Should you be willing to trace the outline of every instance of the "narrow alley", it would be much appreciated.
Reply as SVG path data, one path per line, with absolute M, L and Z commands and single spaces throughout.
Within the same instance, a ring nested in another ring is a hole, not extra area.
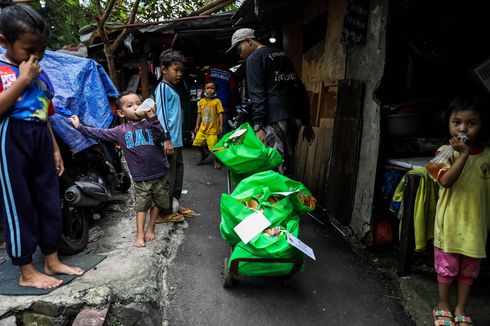
M 317 261 L 305 257 L 305 269 L 294 277 L 291 285 L 283 287 L 277 278 L 239 278 L 230 289 L 223 288 L 220 272 L 225 257 L 230 254 L 230 246 L 220 238 L 219 225 L 220 219 L 219 200 L 221 193 L 226 192 L 226 170 L 213 170 L 211 160 L 208 165 L 196 166 L 197 153 L 186 149 L 184 153 L 186 165 L 184 187 L 190 191 L 183 198 L 183 203 L 199 211 L 202 215 L 193 220 L 188 220 L 189 225 L 185 233 L 185 238 L 166 274 L 167 289 L 165 317 L 167 325 L 276 325 L 280 323 L 284 325 L 413 325 L 410 319 L 404 312 L 399 298 L 394 294 L 389 282 L 363 258 L 356 255 L 343 238 L 306 215 L 301 219 L 300 239 L 314 249 Z

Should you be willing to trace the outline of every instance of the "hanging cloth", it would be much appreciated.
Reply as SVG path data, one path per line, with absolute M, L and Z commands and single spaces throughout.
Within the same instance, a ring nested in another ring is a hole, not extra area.
M 348 48 L 354 48 L 364 43 L 366 38 L 367 26 L 368 22 L 369 10 L 369 0 L 349 0 L 346 14 L 344 18 L 343 27 L 341 37 L 341 43 Z

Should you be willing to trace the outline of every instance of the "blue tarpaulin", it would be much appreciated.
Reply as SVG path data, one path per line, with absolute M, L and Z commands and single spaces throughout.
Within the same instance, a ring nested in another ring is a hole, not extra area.
M 49 118 L 54 132 L 76 153 L 96 143 L 91 139 L 86 137 L 72 127 L 68 117 L 76 114 L 84 124 L 100 128 L 107 128 L 113 120 L 112 110 L 109 103 L 109 98 L 115 99 L 118 95 L 118 91 L 101 65 L 90 59 L 55 52 L 47 50 L 43 59 L 40 63 L 41 67 L 48 75 L 56 92 L 53 101 L 56 113 Z M 0 53 L 4 53 L 4 49 L 0 47 Z

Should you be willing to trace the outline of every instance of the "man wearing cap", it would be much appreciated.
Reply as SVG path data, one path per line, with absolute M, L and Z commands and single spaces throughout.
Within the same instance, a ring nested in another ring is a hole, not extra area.
M 231 46 L 227 52 L 235 50 L 240 57 L 246 60 L 246 81 L 248 96 L 252 105 L 252 117 L 254 130 L 259 138 L 268 146 L 277 149 L 285 159 L 285 166 L 289 165 L 298 133 L 294 120 L 300 118 L 303 125 L 303 137 L 311 144 L 315 136 L 310 124 L 309 107 L 309 102 L 306 89 L 296 73 L 291 61 L 285 52 L 275 48 L 261 44 L 256 38 L 253 29 L 247 28 L 241 28 L 234 33 L 231 39 Z

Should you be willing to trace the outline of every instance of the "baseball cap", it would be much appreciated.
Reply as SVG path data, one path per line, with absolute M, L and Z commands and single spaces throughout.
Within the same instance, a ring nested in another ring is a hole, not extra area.
M 243 28 L 236 30 L 232 36 L 231 41 L 231 47 L 225 52 L 228 53 L 234 49 L 240 42 L 248 38 L 252 38 L 255 39 L 254 30 L 250 28 Z

